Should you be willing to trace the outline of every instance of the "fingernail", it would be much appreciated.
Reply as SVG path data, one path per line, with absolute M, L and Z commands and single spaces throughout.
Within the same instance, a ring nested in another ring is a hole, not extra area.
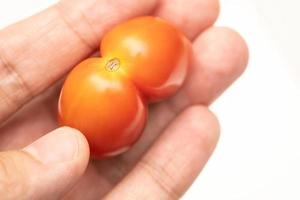
M 79 148 L 80 139 L 76 130 L 67 127 L 63 127 L 55 130 L 42 137 L 30 145 L 24 148 L 23 150 L 30 154 L 35 158 L 45 164 L 55 164 L 70 161 L 77 157 Z

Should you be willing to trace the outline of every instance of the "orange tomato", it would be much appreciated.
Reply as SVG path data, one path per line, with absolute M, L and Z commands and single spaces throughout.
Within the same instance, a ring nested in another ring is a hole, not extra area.
M 104 36 L 100 48 L 101 58 L 90 58 L 84 61 L 75 67 L 68 76 L 63 86 L 59 100 L 59 120 L 62 125 L 66 125 L 80 130 L 86 137 L 90 145 L 91 153 L 94 157 L 112 156 L 123 152 L 130 148 L 137 140 L 141 134 L 147 118 L 147 105 L 152 102 L 156 102 L 169 97 L 175 93 L 183 83 L 187 72 L 190 48 L 189 42 L 176 28 L 164 21 L 155 17 L 148 16 L 132 19 L 120 24 L 115 27 Z

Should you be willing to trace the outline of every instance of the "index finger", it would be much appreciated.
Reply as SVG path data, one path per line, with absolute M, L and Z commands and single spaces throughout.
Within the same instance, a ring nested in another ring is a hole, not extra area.
M 217 18 L 219 14 L 219 0 L 189 0 L 188 2 L 185 0 L 160 0 L 160 4 L 155 12 L 156 15 L 172 23 L 180 29 L 190 40 L 194 40 L 199 33 L 203 31 L 207 28 L 213 25 Z
M 124 1 L 120 0 L 108 1 L 100 1 L 88 0 L 84 1 L 74 0 L 65 0 L 32 17 L 5 29 L 0 32 L 0 122 L 6 118 L 34 96 L 42 91 L 57 80 L 73 66 L 81 60 L 91 54 L 95 48 L 99 45 L 101 38 L 105 31 L 115 24 L 123 20 L 139 15 L 143 15 L 151 12 L 155 5 L 155 0 L 138 0 Z

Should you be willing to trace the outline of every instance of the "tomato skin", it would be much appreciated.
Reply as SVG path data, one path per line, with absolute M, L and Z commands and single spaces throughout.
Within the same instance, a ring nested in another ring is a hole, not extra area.
M 61 91 L 58 106 L 59 124 L 72 127 L 81 131 L 86 137 L 89 143 L 92 156 L 98 158 L 115 155 L 123 152 L 133 145 L 139 138 L 145 125 L 147 117 L 147 107 L 149 103 L 164 99 L 174 94 L 180 87 L 183 83 L 188 69 L 189 54 L 191 47 L 188 41 L 177 29 L 165 22 L 155 17 L 139 17 L 123 23 L 117 26 L 107 33 L 104 37 L 101 44 L 101 58 L 90 58 L 85 60 L 76 66 L 68 76 Z
M 104 60 L 100 58 L 90 58 L 79 64 L 69 75 L 64 84 L 59 101 L 59 119 L 61 124 L 67 125 L 76 128 L 84 133 L 90 145 L 91 151 L 94 156 L 100 156 L 111 155 L 115 153 L 119 153 L 132 145 L 138 138 L 144 126 L 146 118 L 147 108 L 141 98 L 137 89 L 127 77 L 123 75 L 121 71 L 111 73 L 104 69 Z
M 143 94 L 147 96 L 150 101 L 156 101 L 164 99 L 170 96 L 176 92 L 182 84 L 186 76 L 188 63 L 188 54 L 187 45 L 184 37 L 175 27 L 171 26 L 159 18 L 147 16 L 148 17 L 141 17 L 130 20 L 117 26 L 107 33 L 102 40 L 101 47 L 100 46 L 102 56 L 111 58 L 118 57 L 121 61 L 123 66 L 137 86 L 139 87 Z

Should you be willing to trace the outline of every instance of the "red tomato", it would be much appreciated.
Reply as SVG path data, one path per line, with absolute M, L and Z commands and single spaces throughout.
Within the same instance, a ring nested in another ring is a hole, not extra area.
M 124 152 L 135 143 L 143 131 L 147 117 L 147 104 L 167 98 L 174 94 L 183 83 L 187 72 L 190 46 L 187 40 L 176 28 L 159 18 L 147 16 L 149 17 L 139 17 L 120 24 L 107 33 L 103 38 L 100 49 L 102 58 L 90 58 L 84 61 L 75 67 L 68 76 L 62 89 L 59 101 L 59 120 L 62 125 L 66 125 L 80 130 L 86 137 L 90 145 L 91 153 L 94 157 L 99 157 L 115 155 Z

